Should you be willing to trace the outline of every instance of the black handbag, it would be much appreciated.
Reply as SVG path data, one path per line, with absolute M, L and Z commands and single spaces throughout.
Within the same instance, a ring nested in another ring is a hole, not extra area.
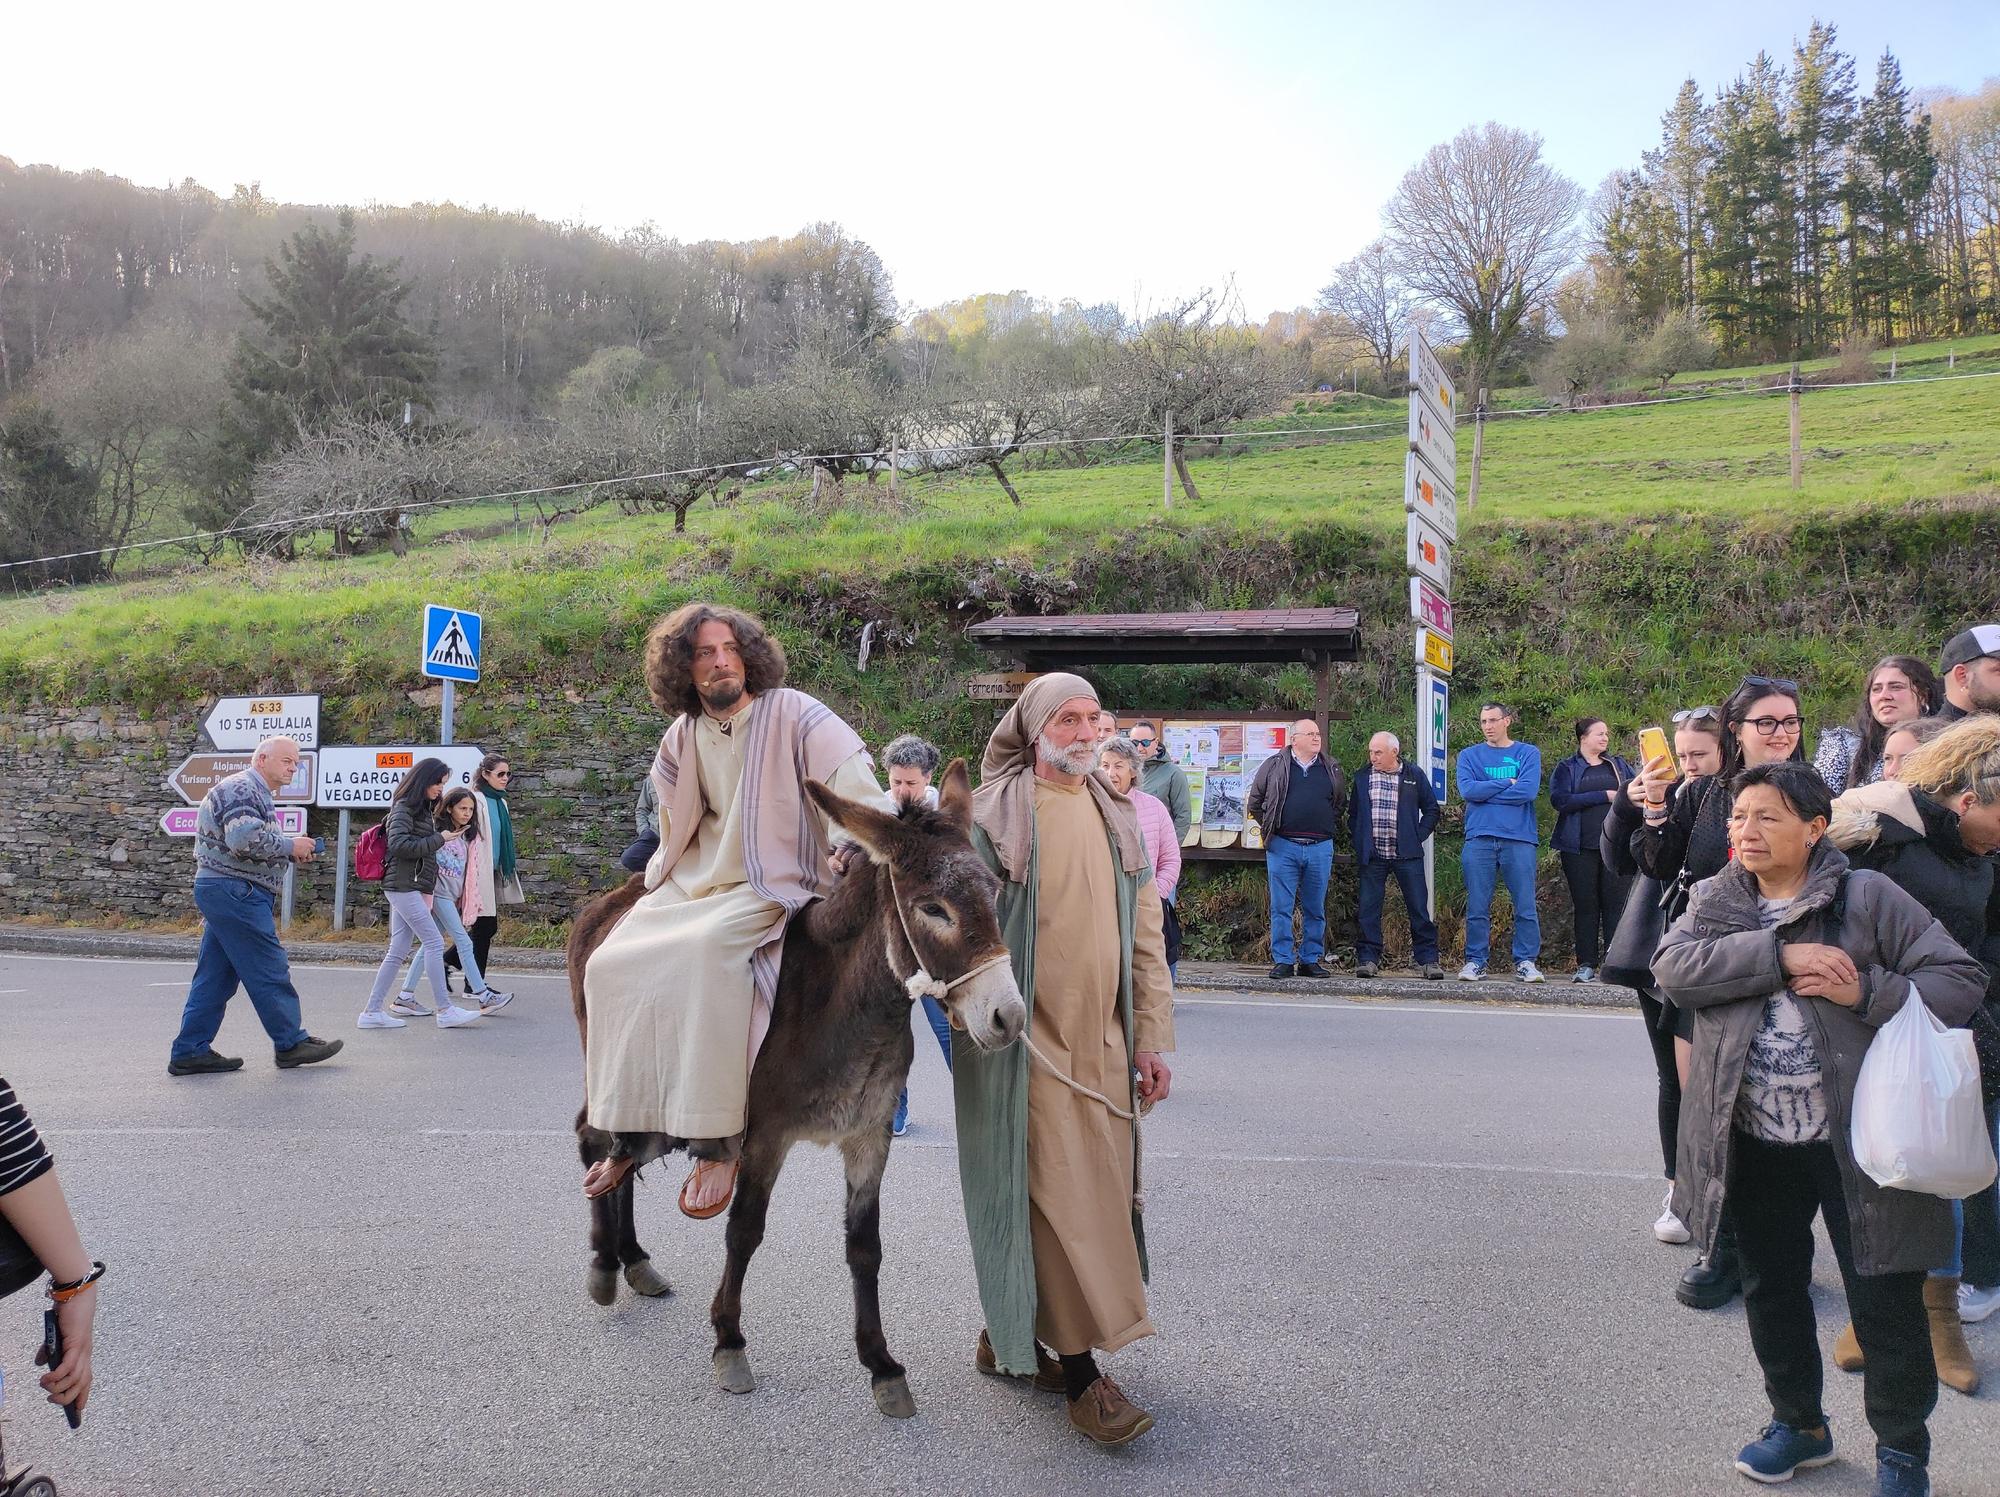
M 0 1297 L 10 1296 L 32 1283 L 45 1273 L 44 1266 L 22 1237 L 4 1217 L 0 1217 Z

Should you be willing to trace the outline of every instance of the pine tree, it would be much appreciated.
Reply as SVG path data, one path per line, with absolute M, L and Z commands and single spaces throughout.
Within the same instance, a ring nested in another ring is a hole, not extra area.
M 1790 197 L 1796 224 L 1795 284 L 1798 292 L 1798 342 L 1803 353 L 1830 349 L 1838 336 L 1837 278 L 1844 227 L 1840 206 L 1846 147 L 1855 125 L 1855 73 L 1853 59 L 1837 50 L 1835 27 L 1815 21 L 1805 42 L 1794 46 L 1786 119 L 1790 150 Z
M 1693 79 L 1689 78 L 1682 84 L 1672 107 L 1662 118 L 1663 139 L 1660 149 L 1647 159 L 1647 172 L 1655 195 L 1670 215 L 1678 269 L 1674 306 L 1689 310 L 1697 305 L 1700 280 L 1700 256 L 1703 243 L 1704 186 L 1712 158 L 1711 116 Z
M 1920 305 L 1935 291 L 1938 279 L 1929 266 L 1924 244 L 1915 232 L 1920 208 L 1938 171 L 1928 115 L 1912 116 L 1898 61 L 1886 50 L 1878 64 L 1874 91 L 1860 106 L 1847 192 L 1853 239 L 1851 282 L 1856 321 L 1864 330 L 1879 327 L 1885 343 L 1897 340 L 1899 311 L 1904 315 L 1903 332 L 1911 332 Z

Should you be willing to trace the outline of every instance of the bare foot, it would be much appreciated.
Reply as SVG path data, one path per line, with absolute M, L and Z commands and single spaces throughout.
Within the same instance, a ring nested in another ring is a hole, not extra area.
M 635 1161 L 630 1155 L 598 1160 L 588 1168 L 583 1183 L 583 1192 L 587 1198 L 595 1199 L 613 1191 L 623 1184 L 635 1166 Z
M 682 1188 L 681 1203 L 683 1211 L 692 1216 L 703 1217 L 713 1215 L 732 1196 L 739 1163 L 735 1160 L 721 1161 L 697 1160 Z

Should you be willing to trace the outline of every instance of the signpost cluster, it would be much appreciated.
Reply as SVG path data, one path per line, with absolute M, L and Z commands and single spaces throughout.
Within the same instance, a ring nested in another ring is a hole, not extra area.
M 387 809 L 404 774 L 422 757 L 440 757 L 452 768 L 454 784 L 472 785 L 483 753 L 479 747 L 454 744 L 455 684 L 479 680 L 483 621 L 477 613 L 435 604 L 425 607 L 421 661 L 422 674 L 443 681 L 438 742 L 430 745 L 322 746 L 320 739 L 321 696 L 314 694 L 221 697 L 205 718 L 203 728 L 215 751 L 187 755 L 166 780 L 186 805 L 165 810 L 158 823 L 163 834 L 177 837 L 195 836 L 200 801 L 217 782 L 250 766 L 253 751 L 266 737 L 289 736 L 301 749 L 298 769 L 291 781 L 274 792 L 280 831 L 289 836 L 305 835 L 307 806 L 339 810 L 333 929 L 344 928 L 351 809 Z M 289 926 L 293 910 L 294 869 L 287 866 L 281 901 L 280 928 Z
M 1417 764 L 1431 779 L 1440 807 L 1446 802 L 1448 789 L 1449 683 L 1455 664 L 1451 550 L 1458 537 L 1456 486 L 1456 388 L 1420 334 L 1412 332 L 1409 343 L 1408 448 L 1405 461 L 1406 563 L 1408 569 L 1416 684 Z M 1425 849 L 1427 879 L 1433 892 L 1436 887 L 1431 843 Z

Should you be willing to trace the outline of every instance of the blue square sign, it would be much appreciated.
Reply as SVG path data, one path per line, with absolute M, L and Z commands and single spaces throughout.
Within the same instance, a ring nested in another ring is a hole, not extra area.
M 482 624 L 481 615 L 470 611 L 432 604 L 425 607 L 422 664 L 424 676 L 458 682 L 475 682 L 479 679 Z

